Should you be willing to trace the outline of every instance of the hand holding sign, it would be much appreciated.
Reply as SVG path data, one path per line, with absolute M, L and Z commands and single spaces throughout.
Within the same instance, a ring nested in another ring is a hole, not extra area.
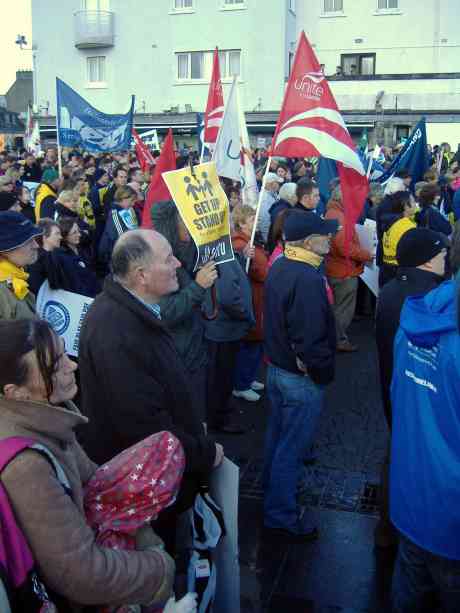
M 214 283 L 217 278 L 218 274 L 215 262 L 214 261 L 210 261 L 201 268 L 198 272 L 195 278 L 196 283 L 202 287 L 203 289 L 207 289 L 213 286 Z

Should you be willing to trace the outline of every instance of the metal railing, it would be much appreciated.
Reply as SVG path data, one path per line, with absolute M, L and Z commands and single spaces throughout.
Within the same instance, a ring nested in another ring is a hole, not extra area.
M 87 11 L 84 10 L 74 13 L 75 46 L 78 48 L 94 48 L 109 47 L 114 45 L 114 13 L 107 11 Z

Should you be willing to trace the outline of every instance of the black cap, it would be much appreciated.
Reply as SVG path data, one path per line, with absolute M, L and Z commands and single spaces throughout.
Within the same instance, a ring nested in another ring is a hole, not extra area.
M 30 240 L 35 237 L 42 235 L 42 230 L 26 218 L 20 213 L 12 211 L 0 212 L 0 253 L 11 251 L 22 246 Z
M 8 211 L 18 200 L 17 195 L 11 192 L 0 192 L 0 211 Z
M 414 228 L 404 233 L 398 243 L 396 256 L 399 266 L 406 267 L 416 267 L 428 262 L 446 248 L 446 239 L 440 234 L 427 228 Z
M 285 241 L 295 241 L 300 240 L 312 235 L 324 235 L 335 234 L 339 228 L 338 220 L 325 220 L 315 213 L 306 211 L 291 211 L 286 218 L 283 226 Z

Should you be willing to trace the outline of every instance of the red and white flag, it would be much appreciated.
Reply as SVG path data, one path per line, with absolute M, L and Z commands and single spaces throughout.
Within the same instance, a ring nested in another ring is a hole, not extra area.
M 204 121 L 205 121 L 204 134 L 204 141 L 208 147 L 212 150 L 213 146 L 216 142 L 218 133 L 221 125 L 224 113 L 224 101 L 220 70 L 218 49 L 217 46 L 214 52 L 212 77 L 210 84 L 206 109 Z
M 133 127 L 132 133 L 135 143 L 135 150 L 137 159 L 141 168 L 142 172 L 148 171 L 151 167 L 155 165 L 155 161 L 151 152 L 147 146 L 142 140 L 140 136 Z
M 167 171 L 176 170 L 176 157 L 174 149 L 174 143 L 172 129 L 170 128 L 162 148 L 160 156 L 158 157 L 153 176 L 152 176 L 149 188 L 146 195 L 142 218 L 142 228 L 147 228 L 152 229 L 151 212 L 151 208 L 155 203 L 172 199 L 168 188 L 161 174 Z
M 292 69 L 272 143 L 271 155 L 289 157 L 322 156 L 336 161 L 340 179 L 346 223 L 345 228 L 346 245 L 350 244 L 353 228 L 361 213 L 368 191 L 368 183 L 365 170 L 344 122 L 321 68 L 304 32 L 301 32 Z

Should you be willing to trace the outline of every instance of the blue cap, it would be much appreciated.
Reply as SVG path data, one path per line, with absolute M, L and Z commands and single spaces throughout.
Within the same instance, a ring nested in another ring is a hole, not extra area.
M 323 219 L 317 214 L 313 212 L 295 210 L 290 212 L 285 219 L 283 229 L 285 240 L 289 242 L 304 239 L 312 235 L 325 235 L 334 234 L 338 231 L 339 227 L 338 221 L 334 219 L 330 220 Z
M 0 212 L 0 253 L 9 252 L 22 246 L 30 240 L 35 237 L 42 235 L 43 231 L 20 213 L 11 211 Z

